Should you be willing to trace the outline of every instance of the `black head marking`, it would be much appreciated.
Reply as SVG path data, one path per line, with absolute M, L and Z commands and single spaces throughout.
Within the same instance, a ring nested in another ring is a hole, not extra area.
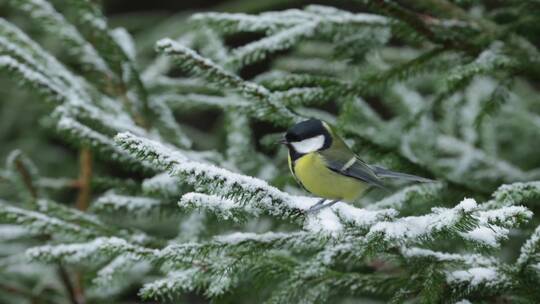
M 285 136 L 285 140 L 289 143 L 294 142 L 298 142 L 307 139 L 312 138 L 319 135 L 323 135 L 325 140 L 323 146 L 321 150 L 327 149 L 331 145 L 332 141 L 332 137 L 328 129 L 324 125 L 323 121 L 316 119 L 311 119 L 304 121 L 297 124 L 288 129 Z

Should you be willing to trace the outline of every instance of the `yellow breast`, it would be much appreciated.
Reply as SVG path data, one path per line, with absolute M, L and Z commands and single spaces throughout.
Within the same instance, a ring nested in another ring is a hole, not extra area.
M 364 191 L 369 187 L 364 183 L 359 180 L 339 174 L 327 168 L 322 157 L 316 153 L 310 153 L 298 158 L 293 164 L 289 157 L 289 163 L 291 170 L 297 179 L 306 190 L 319 197 L 330 199 L 337 199 L 350 202 L 354 201 L 361 196 Z

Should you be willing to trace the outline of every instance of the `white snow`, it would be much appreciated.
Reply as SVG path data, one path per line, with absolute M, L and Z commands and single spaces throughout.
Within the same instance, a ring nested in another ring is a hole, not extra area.
M 301 39 L 312 36 L 315 32 L 317 24 L 316 22 L 306 22 L 284 30 L 272 35 L 235 49 L 229 62 L 240 62 L 244 64 L 255 62 L 262 60 L 268 56 L 268 54 L 282 50 L 285 50 L 290 48 Z
M 527 219 L 532 217 L 532 212 L 526 208 L 521 206 L 510 206 L 497 209 L 482 211 L 478 211 L 475 215 L 479 222 L 480 226 L 470 231 L 459 234 L 465 239 L 481 243 L 481 244 L 492 247 L 498 247 L 500 241 L 507 238 L 510 230 L 504 227 L 511 227 L 516 225 L 518 216 Z
M 441 208 L 433 208 L 431 214 L 420 216 L 412 216 L 400 218 L 392 222 L 383 221 L 376 223 L 370 230 L 368 235 L 374 235 L 381 232 L 387 240 L 400 242 L 404 243 L 412 239 L 417 239 L 421 237 L 427 237 L 431 234 L 453 225 L 460 219 L 463 212 L 472 212 L 477 206 L 476 202 L 471 199 L 464 199 L 461 203 L 451 209 Z
M 383 16 L 376 15 L 372 14 L 360 13 L 352 13 L 332 7 L 319 5 L 310 5 L 306 7 L 306 11 L 312 13 L 314 17 L 323 20 L 327 20 L 330 22 L 340 24 L 349 24 L 353 23 L 378 26 L 379 25 L 384 25 L 388 24 L 389 19 Z
M 215 190 L 223 195 L 227 195 L 229 191 L 232 187 L 238 187 L 247 192 L 256 193 L 263 191 L 266 195 L 259 200 L 254 202 L 254 207 L 263 208 L 273 214 L 278 215 L 284 211 L 283 207 L 305 209 L 308 207 L 309 202 L 294 199 L 289 195 L 268 184 L 264 181 L 252 177 L 234 173 L 222 168 L 217 167 L 213 165 L 189 161 L 185 161 L 174 166 L 170 171 L 174 174 L 182 174 L 189 184 L 197 184 L 200 178 L 217 181 L 220 181 L 220 188 Z M 279 206 L 273 204 L 273 200 L 279 200 Z
M 405 106 L 411 114 L 419 113 L 418 112 L 425 107 L 426 102 L 422 96 L 416 91 L 410 88 L 402 83 L 395 83 L 390 89 L 398 96 L 400 100 Z
M 256 16 L 238 13 L 211 13 L 200 13 L 192 15 L 191 19 L 195 21 L 206 23 L 210 21 L 226 22 L 234 25 L 235 31 L 256 32 L 264 32 L 271 33 L 286 26 L 294 26 L 301 20 L 290 18 L 282 18 L 274 12 L 264 13 Z M 299 10 L 287 10 L 289 14 L 294 12 L 298 14 L 297 16 L 303 13 Z M 221 27 L 219 30 L 226 31 L 228 27 Z
M 382 209 L 374 211 L 365 209 L 356 208 L 347 203 L 339 202 L 330 208 L 337 214 L 337 216 L 345 222 L 352 224 L 358 227 L 366 228 L 372 226 L 377 222 L 382 220 L 394 218 L 398 215 L 397 211 L 393 209 Z
M 10 221 L 8 222 L 18 225 L 22 225 L 30 231 L 34 233 L 49 233 L 53 231 L 59 235 L 67 234 L 72 237 L 84 236 L 88 236 L 88 231 L 79 227 L 80 226 L 63 221 L 53 217 L 50 217 L 42 213 L 30 210 L 14 207 L 0 199 L 0 214 Z
M 178 180 L 174 177 L 170 176 L 168 172 L 165 172 L 158 174 L 151 178 L 148 178 L 143 181 L 142 186 L 143 192 L 148 193 L 159 193 L 160 195 L 171 196 L 177 195 L 181 193 L 181 188 Z
M 61 259 L 73 263 L 77 263 L 88 259 L 92 256 L 97 254 L 97 252 L 102 251 L 116 252 L 131 246 L 125 240 L 115 237 L 100 237 L 91 242 L 85 243 L 50 245 L 45 245 L 31 248 L 26 251 L 26 255 L 32 260 L 39 259 L 52 260 Z
M 197 240 L 199 236 L 204 232 L 206 228 L 205 226 L 206 214 L 198 212 L 192 212 L 187 218 L 180 223 L 178 237 L 177 235 L 176 240 L 182 242 L 189 241 L 193 241 Z
M 474 288 L 480 285 L 493 286 L 503 282 L 507 279 L 505 275 L 499 272 L 493 267 L 475 267 L 466 270 L 462 270 L 452 271 L 447 273 L 447 282 L 450 284 L 461 284 L 466 283 L 469 288 Z
M 248 206 L 243 206 L 237 202 L 214 195 L 208 195 L 200 193 L 195 193 L 191 192 L 183 195 L 178 205 L 182 207 L 188 206 L 209 211 L 226 220 L 230 220 L 239 221 L 235 213 L 238 212 L 244 212 L 258 214 L 257 210 L 253 209 Z
M 97 285 L 104 287 L 114 285 L 114 280 L 122 278 L 125 276 L 140 276 L 151 269 L 150 265 L 146 261 L 142 261 L 138 255 L 129 253 L 124 253 L 126 254 L 121 254 L 116 257 L 104 267 L 98 271 L 96 276 L 91 282 Z
M 148 152 L 154 152 L 151 162 L 153 164 L 161 169 L 165 170 L 172 165 L 176 163 L 187 162 L 190 158 L 197 161 L 207 162 L 208 156 L 214 156 L 208 153 L 192 151 L 181 150 L 175 147 L 161 143 L 161 142 L 142 137 L 139 137 L 128 132 L 121 132 L 116 135 L 114 139 L 116 141 L 125 144 L 131 149 Z M 131 154 L 130 150 L 123 153 Z M 119 147 L 115 145 L 119 149 L 124 149 Z
M 204 57 L 200 56 L 197 52 L 169 38 L 165 38 L 160 40 L 156 42 L 156 48 L 160 49 L 164 52 L 169 54 L 180 55 L 190 58 L 196 61 L 200 62 L 206 66 L 215 68 L 221 70 L 221 67 L 218 66 L 210 60 Z
M 490 266 L 495 264 L 496 260 L 490 257 L 483 256 L 478 254 L 464 254 L 450 253 L 440 252 L 422 248 L 415 247 L 407 248 L 402 246 L 401 251 L 403 256 L 411 258 L 418 257 L 430 257 L 443 262 L 451 262 L 456 261 L 465 263 L 471 266 Z
M 238 96 L 219 96 L 199 94 L 194 93 L 184 94 L 176 94 L 168 93 L 166 94 L 157 95 L 155 99 L 161 100 L 173 108 L 180 107 L 184 109 L 188 109 L 200 107 L 203 108 L 217 108 L 240 107 L 247 106 L 248 104 L 245 99 Z
M 33 235 L 33 233 L 26 228 L 22 226 L 17 225 L 1 224 L 0 227 L 0 241 L 5 242 L 21 238 L 28 237 Z
M 517 220 L 518 216 L 526 219 L 530 219 L 532 217 L 533 213 L 525 207 L 521 206 L 508 206 L 490 210 L 482 211 L 478 212 L 478 217 L 485 219 L 488 223 L 492 223 L 499 224 L 505 226 L 512 226 L 517 224 Z
M 236 232 L 229 234 L 225 235 L 221 235 L 214 238 L 217 241 L 221 243 L 225 243 L 229 245 L 236 245 L 243 242 L 248 241 L 254 241 L 262 243 L 266 243 L 271 242 L 275 240 L 285 238 L 291 236 L 291 233 L 272 232 L 262 233 L 264 234 L 259 234 L 248 232 Z
M 201 269 L 194 267 L 186 270 L 182 270 L 171 272 L 166 276 L 168 277 L 149 283 L 145 284 L 140 291 L 141 294 L 157 294 L 178 293 L 182 291 L 189 291 L 193 290 L 196 286 L 194 281 Z
M 482 227 L 478 227 L 470 231 L 463 233 L 459 234 L 465 239 L 481 243 L 482 244 L 493 247 L 499 247 L 499 240 L 504 239 L 509 231 L 508 229 L 496 226 L 487 227 L 483 225 Z
M 324 232 L 334 234 L 339 232 L 343 230 L 343 225 L 340 221 L 337 215 L 329 208 L 325 208 L 315 213 L 308 214 L 305 221 L 304 225 L 304 229 L 313 232 Z
M 111 209 L 115 211 L 126 211 L 131 214 L 138 215 L 145 215 L 149 213 L 166 205 L 166 203 L 160 200 L 154 198 L 138 196 L 134 196 L 120 195 L 113 192 L 108 192 L 98 198 L 92 205 L 92 209 L 97 210 L 105 210 Z
M 477 208 L 477 204 L 475 200 L 470 198 L 465 198 L 459 205 L 454 208 L 461 209 L 465 212 L 470 212 Z
M 9 56 L 2 55 L 0 58 L 0 66 L 4 66 L 11 70 L 16 70 L 26 79 L 30 82 L 39 84 L 43 86 L 48 88 L 56 94 L 57 96 L 61 97 L 64 95 L 61 93 L 63 89 L 42 74 L 38 72 L 33 70 L 28 66 L 17 61 Z M 60 98 L 57 99 L 60 101 Z
M 136 55 L 136 51 L 135 46 L 133 39 L 126 29 L 121 27 L 113 29 L 110 33 L 111 35 L 118 45 L 119 45 L 130 60 L 134 60 Z
M 519 256 L 516 262 L 517 267 L 524 267 L 538 250 L 537 249 L 540 243 L 540 226 L 538 226 L 529 238 L 521 248 L 521 251 Z

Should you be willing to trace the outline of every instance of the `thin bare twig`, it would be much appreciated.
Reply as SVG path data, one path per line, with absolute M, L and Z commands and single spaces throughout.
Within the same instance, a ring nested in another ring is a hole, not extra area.
M 68 294 L 70 300 L 72 304 L 84 304 L 85 300 L 81 293 L 77 289 L 72 282 L 68 272 L 63 265 L 59 264 L 58 265 L 58 273 Z
M 79 191 L 76 203 L 76 208 L 82 211 L 87 210 L 90 204 L 91 194 L 91 183 L 93 171 L 93 166 L 92 153 L 89 148 L 83 148 L 80 150 L 79 163 L 80 169 L 78 183 L 77 183 Z M 81 274 L 75 271 L 74 275 L 75 279 L 73 284 L 70 285 L 71 291 L 70 297 L 75 300 L 74 304 L 84 304 L 85 300 Z
M 91 193 L 91 183 L 93 168 L 92 159 L 92 155 L 91 151 L 87 148 L 83 148 L 80 152 L 80 156 L 79 161 L 80 168 L 78 186 L 79 184 L 79 193 L 77 198 L 76 205 L 77 209 L 84 211 L 88 209 L 90 201 Z
M 25 167 L 23 163 L 20 159 L 16 159 L 14 162 L 16 168 L 20 175 L 21 175 L 23 182 L 33 198 L 36 199 L 37 197 L 37 191 L 33 183 L 31 174 L 30 174 L 29 170 Z

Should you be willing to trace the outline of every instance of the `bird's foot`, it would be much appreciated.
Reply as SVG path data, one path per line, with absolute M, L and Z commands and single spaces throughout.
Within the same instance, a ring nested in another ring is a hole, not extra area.
M 307 210 L 307 213 L 311 214 L 331 206 L 340 201 L 338 200 L 334 200 L 326 204 L 323 204 L 321 203 L 325 201 L 321 201 Z
M 296 220 L 297 219 L 300 217 L 305 216 L 307 212 L 307 210 L 301 209 L 294 209 L 292 212 L 292 213 L 291 217 Z

